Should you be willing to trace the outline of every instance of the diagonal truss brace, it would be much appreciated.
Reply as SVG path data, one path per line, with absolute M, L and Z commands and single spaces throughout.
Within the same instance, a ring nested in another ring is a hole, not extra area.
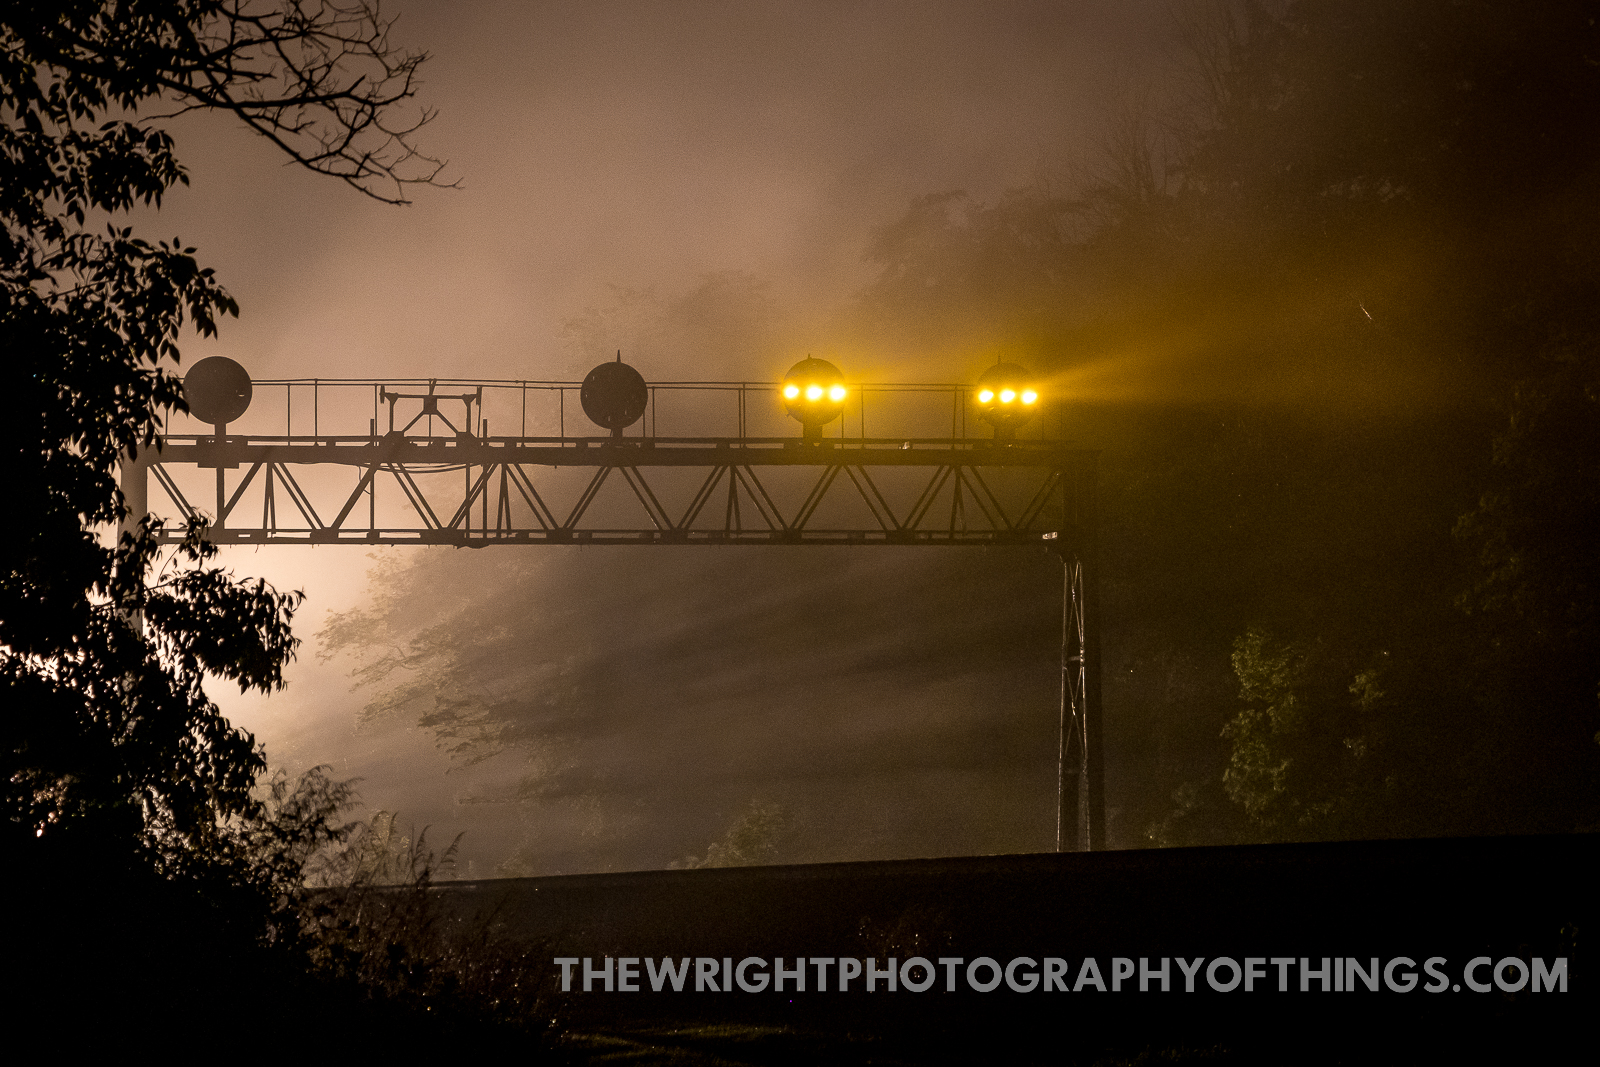
M 807 452 L 720 444 L 710 448 L 525 448 L 383 440 L 363 440 L 364 448 L 226 441 L 232 457 L 247 470 L 227 495 L 219 479 L 214 540 L 258 543 L 448 543 L 477 546 L 498 543 L 776 543 L 989 544 L 1031 541 L 1060 526 L 1069 510 L 1066 470 L 1086 454 L 1040 449 L 947 448 L 936 453 L 864 448 L 814 449 Z M 208 467 L 219 465 L 216 443 L 199 440 L 187 447 L 175 443 L 143 463 L 185 520 L 201 512 L 182 492 L 171 468 L 189 459 Z M 320 508 L 291 467 L 331 462 L 359 469 L 354 488 Z M 620 478 L 643 520 L 623 527 L 591 521 L 603 491 L 614 477 Z M 1033 468 L 1039 483 L 1024 505 L 1005 505 L 984 471 L 996 467 Z M 555 511 L 542 471 L 586 466 L 592 473 L 564 516 Z M 656 482 L 659 470 L 670 467 L 703 469 L 697 488 L 679 508 Z M 896 506 L 873 472 L 890 466 L 923 471 L 908 503 Z M 802 496 L 774 491 L 763 470 L 775 466 L 806 467 L 816 472 Z M 867 521 L 842 528 L 818 523 L 819 509 L 843 495 Z M 380 484 L 397 491 L 412 522 L 376 521 Z M 262 484 L 262 523 L 244 526 L 237 517 L 247 489 Z M 465 487 L 447 493 L 427 479 L 449 469 L 465 472 Z M 299 519 L 286 522 L 276 503 L 286 495 Z M 720 524 L 707 510 L 721 493 Z M 948 513 L 933 514 L 938 500 L 948 499 Z

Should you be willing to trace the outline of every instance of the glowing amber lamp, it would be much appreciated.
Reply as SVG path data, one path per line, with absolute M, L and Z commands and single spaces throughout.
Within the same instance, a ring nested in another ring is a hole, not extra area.
M 1029 372 L 1018 364 L 1001 363 L 984 372 L 977 384 L 976 399 L 980 417 L 994 427 L 997 438 L 1010 438 L 1037 410 L 1040 398 L 1040 393 Z
M 819 439 L 824 426 L 841 415 L 849 391 L 837 366 L 825 360 L 809 358 L 793 366 L 785 376 L 780 391 L 787 413 L 802 424 L 804 438 Z

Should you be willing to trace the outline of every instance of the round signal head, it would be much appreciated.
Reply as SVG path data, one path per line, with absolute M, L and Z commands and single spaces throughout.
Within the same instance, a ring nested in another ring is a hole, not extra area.
M 198 361 L 183 378 L 183 391 L 191 413 L 200 420 L 213 425 L 229 423 L 243 415 L 252 400 L 253 388 L 249 375 L 239 363 L 224 356 L 212 356 Z
M 649 392 L 646 382 L 637 370 L 620 361 L 598 364 L 585 378 L 580 390 L 580 401 L 585 414 L 598 425 L 616 433 L 636 422 L 643 414 L 648 404 Z
M 822 427 L 842 415 L 848 389 L 838 368 L 826 360 L 809 358 L 794 365 L 785 376 L 780 391 L 787 413 L 801 423 L 807 436 L 819 436 Z
M 1040 392 L 1026 368 L 1014 364 L 1002 363 L 988 369 L 979 379 L 975 398 L 981 418 L 995 428 L 998 436 L 1009 436 L 1032 416 L 1037 409 Z

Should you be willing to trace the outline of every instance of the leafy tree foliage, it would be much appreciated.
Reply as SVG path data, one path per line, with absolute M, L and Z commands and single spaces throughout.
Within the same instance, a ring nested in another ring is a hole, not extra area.
M 672 869 L 694 869 L 761 865 L 773 863 L 778 857 L 780 840 L 788 826 L 789 818 L 782 805 L 762 802 L 755 797 L 734 818 L 721 838 L 710 845 L 704 856 L 689 856 L 668 865 Z
M 1591 540 L 1600 478 L 1593 385 L 1600 358 L 1597 306 L 1600 158 L 1588 131 L 1600 116 L 1599 31 L 1587 5 L 1555 3 L 1511 11 L 1492 4 L 1365 5 L 1315 0 L 1285 5 L 1275 14 L 1247 6 L 1239 34 L 1230 41 L 1214 123 L 1198 140 L 1185 175 L 1194 199 L 1231 224 L 1267 237 L 1264 258 L 1288 278 L 1317 274 L 1364 284 L 1363 311 L 1381 319 L 1412 352 L 1449 352 L 1469 393 L 1508 397 L 1509 426 L 1495 440 L 1493 469 L 1480 476 L 1480 502 L 1455 527 L 1477 551 L 1479 570 L 1456 576 L 1457 602 L 1479 615 L 1476 628 L 1433 607 L 1397 628 L 1370 617 L 1394 614 L 1395 597 L 1375 598 L 1356 614 L 1323 596 L 1314 602 L 1328 617 L 1296 627 L 1323 660 L 1342 660 L 1342 701 L 1297 698 L 1285 668 L 1310 662 L 1251 633 L 1240 639 L 1233 663 L 1246 699 L 1268 704 L 1233 720 L 1227 785 L 1263 827 L 1283 832 L 1277 800 L 1300 804 L 1302 834 L 1348 833 L 1356 807 L 1370 805 L 1364 831 L 1422 825 L 1439 831 L 1573 828 L 1595 817 L 1595 752 L 1586 744 L 1596 725 L 1597 601 Z M 1375 255 L 1410 249 L 1417 266 L 1380 287 Z M 1413 586 L 1412 597 L 1437 606 L 1455 592 L 1434 579 Z M 1266 742 L 1265 736 L 1338 746 L 1315 757 Z M 1381 636 L 1382 660 L 1361 652 L 1360 628 Z M 1302 785 L 1289 788 L 1278 774 L 1297 765 Z M 1340 769 L 1364 761 L 1365 775 Z
M 1157 842 L 1569 829 L 1596 822 L 1599 630 L 1596 624 L 1597 370 L 1600 365 L 1600 153 L 1591 132 L 1600 116 L 1600 35 L 1590 5 L 1294 0 L 1273 4 L 1219 0 L 1178 9 L 1188 55 L 1172 111 L 1142 103 L 1110 128 L 1106 160 L 1064 187 L 1034 187 L 981 206 L 956 195 L 926 198 L 880 234 L 870 253 L 883 268 L 854 320 L 864 336 L 970 347 L 981 338 L 1054 373 L 1060 388 L 1085 397 L 1067 423 L 1079 441 L 1105 448 L 1106 663 L 1112 778 L 1164 783 L 1158 792 L 1125 787 L 1111 804 L 1146 816 Z
M 136 205 L 154 206 L 187 176 L 155 114 L 201 109 L 229 111 L 303 164 L 391 202 L 438 172 L 407 140 L 415 125 L 393 125 L 394 106 L 410 97 L 421 54 L 391 50 L 375 5 L 233 0 L 15 0 L 0 7 L 0 348 L 7 358 L 12 406 L 0 432 L 12 516 L 0 534 L 0 702 L 4 707 L 0 809 L 8 846 L 34 877 L 61 879 L 69 888 L 35 900 L 36 937 L 20 947 L 81 982 L 98 972 L 106 987 L 195 983 L 170 965 L 190 951 L 195 975 L 244 945 L 287 944 L 297 937 L 290 893 L 308 856 L 341 836 L 332 819 L 349 792 L 315 775 L 295 791 L 280 783 L 263 798 L 252 792 L 265 762 L 251 736 L 229 725 L 202 687 L 207 675 L 261 691 L 278 687 L 297 643 L 289 628 L 301 596 L 237 577 L 218 565 L 200 524 L 159 572 L 152 526 L 130 519 L 116 479 L 120 459 L 152 444 L 164 413 L 185 407 L 175 366 L 184 328 L 211 337 L 237 304 L 180 240 L 150 242 L 117 222 Z M 76 947 L 47 942 L 75 930 Z M 110 906 L 83 898 L 87 892 L 115 898 Z

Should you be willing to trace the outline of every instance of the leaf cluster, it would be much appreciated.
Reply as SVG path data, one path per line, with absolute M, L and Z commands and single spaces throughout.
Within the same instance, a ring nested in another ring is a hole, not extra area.
M 924 197 L 878 234 L 867 254 L 880 269 L 852 320 L 876 340 L 1006 353 L 1076 395 L 1064 423 L 1075 438 L 1102 448 L 1108 753 L 1124 769 L 1112 808 L 1148 812 L 1161 841 L 1573 829 L 1600 814 L 1599 704 L 1600 590 L 1592 547 L 1600 488 L 1596 371 L 1600 364 L 1600 150 L 1600 28 L 1590 4 L 1561 1 L 1513 7 L 1474 0 L 1194 0 L 1174 8 L 1179 50 L 1169 94 L 1140 97 L 1110 127 L 1101 161 L 982 206 L 956 193 Z
M 156 526 L 129 514 L 118 484 L 118 467 L 132 452 L 153 447 L 165 414 L 186 408 L 175 366 L 184 329 L 211 338 L 237 303 L 180 239 L 153 242 L 116 223 L 135 205 L 159 207 L 166 192 L 189 180 L 160 119 L 192 110 L 227 111 L 279 145 L 296 162 L 391 203 L 440 172 L 408 139 L 428 116 L 397 122 L 395 109 L 413 95 L 422 54 L 395 50 L 376 4 L 236 0 L 16 0 L 0 7 L 0 346 L 10 373 L 9 414 L 0 427 L 0 460 L 8 470 L 12 520 L 0 530 L 0 696 L 8 710 L 0 743 L 0 821 L 10 838 L 35 844 L 60 861 L 67 853 L 151 869 L 199 885 L 210 879 L 240 886 L 283 876 L 251 871 L 253 853 L 236 828 L 272 825 L 252 787 L 266 764 L 252 737 L 230 725 L 203 690 L 207 676 L 264 691 L 279 687 L 297 645 L 290 626 L 302 595 L 238 579 L 217 563 L 202 521 L 190 524 L 183 547 L 157 572 Z
M 460 836 L 440 854 L 427 843 L 427 830 L 398 833 L 395 813 L 379 812 L 368 823 L 346 826 L 315 855 L 294 853 L 311 884 L 294 895 L 293 906 L 309 972 L 330 992 L 353 998 L 357 1005 L 381 1009 L 398 1021 L 430 1018 L 438 1025 L 489 1036 L 540 1038 L 550 1013 L 543 951 L 505 936 L 495 911 L 479 914 L 453 909 L 436 884 L 453 873 Z
M 781 840 L 792 824 L 790 813 L 780 804 L 763 802 L 754 797 L 734 818 L 720 839 L 710 844 L 704 856 L 689 856 L 669 864 L 669 869 L 695 869 L 766 865 L 776 861 Z

